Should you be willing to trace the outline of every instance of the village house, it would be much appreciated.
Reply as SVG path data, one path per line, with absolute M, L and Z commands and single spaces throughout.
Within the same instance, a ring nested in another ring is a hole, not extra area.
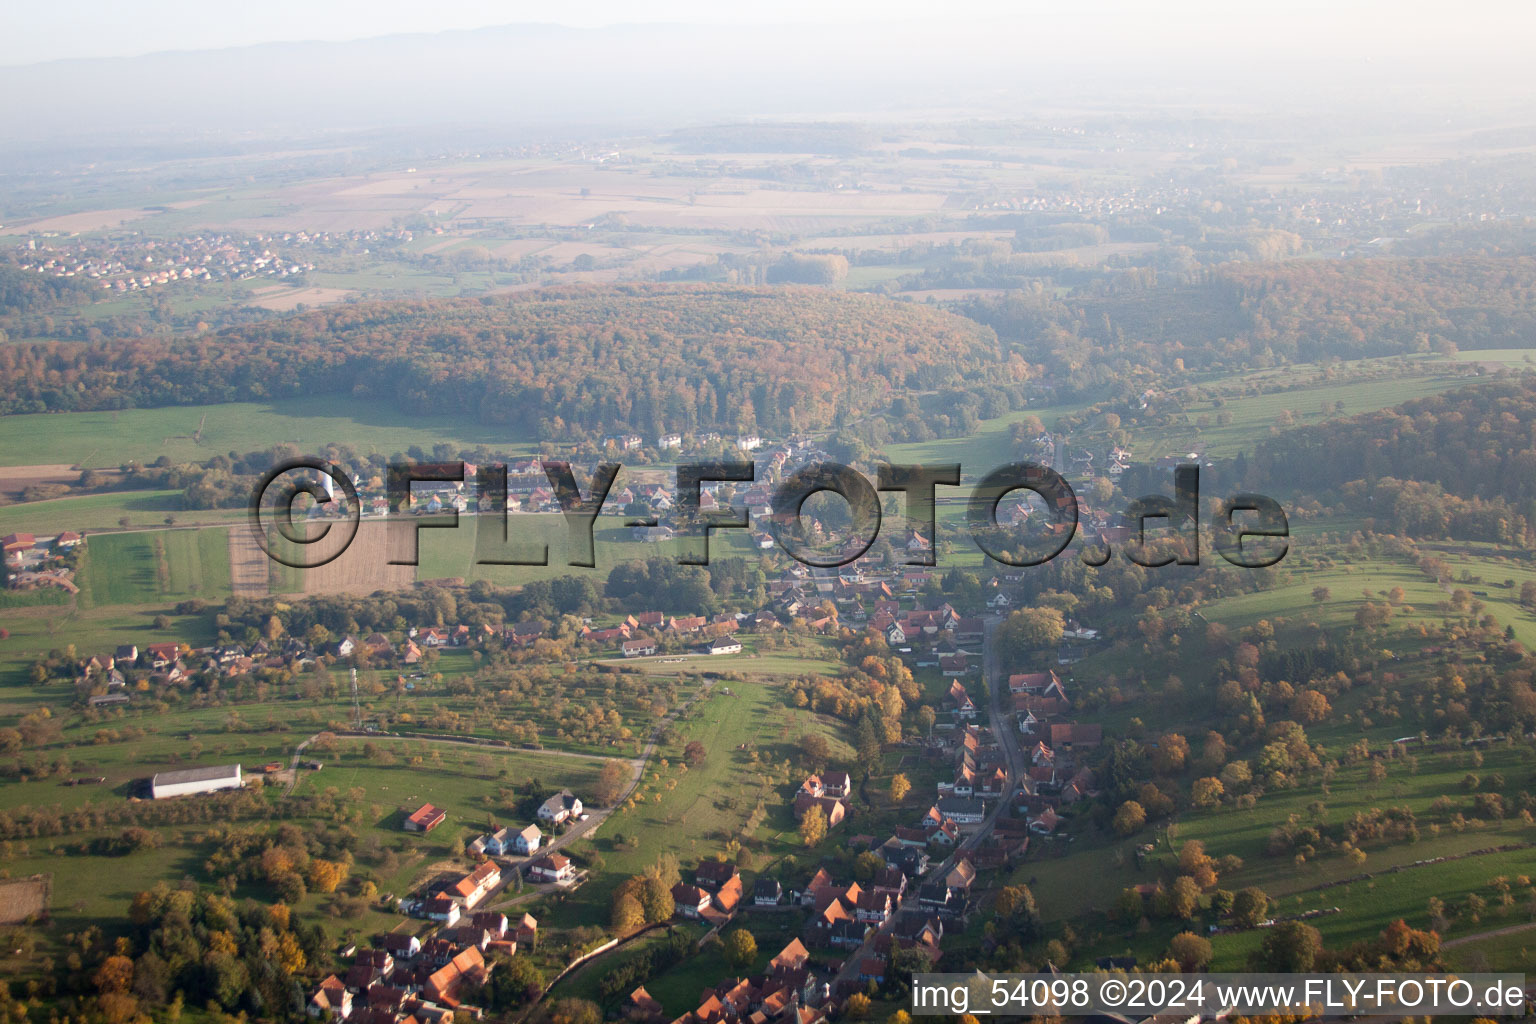
M 509 850 L 505 848 L 504 853 L 526 856 L 531 855 L 539 849 L 542 842 L 542 833 L 536 824 L 530 824 L 512 836 Z
M 558 825 L 580 816 L 582 812 L 582 803 L 570 790 L 565 789 L 549 797 L 538 809 L 538 818 L 543 821 Z
M 460 902 L 465 909 L 472 909 L 500 884 L 500 869 L 493 861 L 485 861 L 440 894 Z
M 446 897 L 438 896 L 426 900 L 421 906 L 421 915 L 429 919 L 441 922 L 447 927 L 451 927 L 457 923 L 462 913 L 460 904 Z
M 952 707 L 956 716 L 965 719 L 973 719 L 977 716 L 978 712 L 964 685 L 956 678 L 951 684 L 946 694 L 946 700 Z
M 782 885 L 777 879 L 766 877 L 760 877 L 754 882 L 753 893 L 753 903 L 757 906 L 776 906 L 781 902 L 783 894 Z
M 979 799 L 951 796 L 940 797 L 935 806 L 941 816 L 960 825 L 979 824 L 985 820 L 985 810 L 983 801 Z
M 352 1013 L 352 994 L 340 979 L 333 974 L 323 979 L 310 998 L 306 1011 L 311 1018 L 325 1020 L 344 1020 Z
M 559 853 L 549 853 L 530 862 L 528 866 L 528 874 L 531 881 L 542 883 L 550 883 L 558 885 L 566 885 L 575 879 L 576 869 L 570 859 Z
M 432 1001 L 456 1007 L 467 993 L 482 986 L 488 977 L 489 970 L 479 949 L 471 946 L 458 954 L 446 965 L 431 975 L 422 988 L 423 993 Z
M 524 913 L 517 923 L 514 933 L 516 941 L 521 945 L 526 945 L 530 946 L 536 943 L 538 932 L 538 922 L 530 913 Z
M 1054 671 L 1048 670 L 1043 672 L 1023 673 L 1017 673 L 1010 675 L 1008 683 L 1010 694 L 1032 693 L 1036 694 L 1041 693 L 1047 686 L 1060 681 Z
M 631 639 L 624 641 L 621 645 L 621 651 L 624 657 L 634 657 L 655 655 L 657 649 L 654 641 L 647 639 Z
M 695 884 L 712 893 L 716 893 L 733 878 L 740 877 L 735 863 L 727 860 L 711 860 L 701 861 L 695 872 Z
M 741 643 L 733 636 L 725 636 L 710 641 L 701 647 L 701 652 L 710 655 L 720 655 L 740 653 L 742 649 Z
M 709 892 L 695 885 L 680 882 L 672 887 L 671 893 L 675 906 L 675 911 L 678 916 L 697 920 L 710 905 L 712 898 Z
M 413 934 L 394 932 L 390 932 L 377 936 L 375 942 L 376 946 L 388 952 L 396 962 L 413 960 L 421 951 L 421 944 L 419 938 Z
M 1096 748 L 1102 741 L 1102 725 L 1098 723 L 1052 723 L 1049 734 L 1050 744 L 1053 748 L 1071 750 Z
M 829 829 L 841 823 L 847 815 L 847 807 L 844 799 L 830 795 L 822 778 L 813 774 L 803 782 L 794 799 L 793 808 L 797 820 L 802 820 L 812 807 L 820 807 L 825 815 Z

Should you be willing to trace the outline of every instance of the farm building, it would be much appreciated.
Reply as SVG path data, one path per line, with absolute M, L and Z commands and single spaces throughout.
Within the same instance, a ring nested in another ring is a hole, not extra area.
M 190 794 L 211 792 L 224 789 L 240 788 L 242 784 L 242 773 L 240 764 L 227 765 L 176 770 L 154 774 L 151 783 L 151 794 L 154 799 L 159 799 Z
M 430 804 L 425 804 L 405 819 L 403 826 L 405 830 L 426 833 L 438 826 L 446 819 L 446 813 Z

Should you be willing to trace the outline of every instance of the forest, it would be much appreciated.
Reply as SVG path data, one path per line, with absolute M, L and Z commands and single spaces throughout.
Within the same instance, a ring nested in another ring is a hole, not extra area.
M 1327 492 L 1351 503 L 1354 512 L 1372 514 L 1406 536 L 1524 543 L 1528 538 L 1531 504 L 1536 498 L 1536 454 L 1530 449 L 1536 424 L 1536 383 L 1527 378 L 1517 382 L 1498 382 L 1411 401 L 1393 408 L 1282 432 L 1261 442 L 1251 463 L 1250 482 L 1278 488 L 1305 489 L 1313 498 Z
M 558 440 L 604 431 L 797 430 L 821 428 L 885 407 L 891 389 L 931 389 L 986 374 L 992 380 L 1023 377 L 1027 367 L 1004 362 L 991 330 L 952 314 L 872 296 L 799 289 L 642 285 L 554 290 L 508 298 L 457 299 L 342 306 L 267 323 L 183 338 L 13 345 L 0 353 L 0 412 L 74 411 L 350 394 L 416 414 L 465 409 L 482 422 Z
M 1062 392 L 1088 398 L 1130 393 L 1151 385 L 1167 388 L 1171 375 L 1195 371 L 1225 372 L 1293 363 L 1436 353 L 1450 355 L 1463 348 L 1526 348 L 1536 336 L 1536 257 L 1503 251 L 1492 255 L 1229 263 L 1208 269 L 1176 272 L 1141 266 L 1095 281 L 1064 298 L 1039 285 L 970 300 L 956 307 L 966 315 L 996 330 L 1006 347 L 1056 381 Z

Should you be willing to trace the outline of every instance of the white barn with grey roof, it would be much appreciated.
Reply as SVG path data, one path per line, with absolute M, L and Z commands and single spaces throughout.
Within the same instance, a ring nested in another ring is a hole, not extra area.
M 151 781 L 151 794 L 154 799 L 240 788 L 242 784 L 242 772 L 239 764 L 165 771 L 155 774 Z

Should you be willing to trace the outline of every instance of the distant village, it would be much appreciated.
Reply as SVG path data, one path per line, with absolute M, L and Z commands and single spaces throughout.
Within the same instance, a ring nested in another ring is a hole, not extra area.
M 311 257 L 288 255 L 293 252 L 368 254 L 370 244 L 410 241 L 411 232 L 403 229 L 385 233 L 374 231 L 296 231 L 273 234 L 198 233 L 176 238 L 156 238 L 133 231 L 115 231 L 92 237 L 43 233 L 17 245 L 12 255 L 21 269 L 54 278 L 75 280 L 117 293 L 131 293 L 182 284 L 290 278 L 316 269 Z

